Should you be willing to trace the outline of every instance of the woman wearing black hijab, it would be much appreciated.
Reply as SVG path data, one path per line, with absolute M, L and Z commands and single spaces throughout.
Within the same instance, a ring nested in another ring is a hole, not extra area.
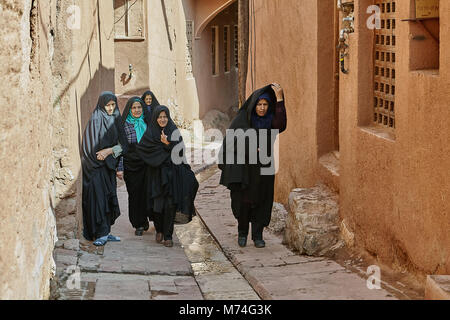
M 136 229 L 135 234 L 142 237 L 144 231 L 149 230 L 148 211 L 147 213 L 145 194 L 146 172 L 146 165 L 139 156 L 136 151 L 136 147 L 140 142 L 150 123 L 150 116 L 145 104 L 139 97 L 132 97 L 127 103 L 122 116 L 122 121 L 128 141 L 129 147 L 128 153 L 121 158 L 118 170 L 118 175 L 123 177 L 125 181 L 128 193 L 129 213 L 129 219 L 133 227 Z
M 172 237 L 174 229 L 174 222 L 176 213 L 179 212 L 185 216 L 187 221 L 191 221 L 194 214 L 194 202 L 199 185 L 194 173 L 193 173 L 184 156 L 184 147 L 182 139 L 178 129 L 170 116 L 169 109 L 165 106 L 157 106 L 153 112 L 151 123 L 149 127 L 137 148 L 137 152 L 147 165 L 147 184 L 146 191 L 147 205 L 152 212 L 152 216 L 157 233 L 156 240 L 159 243 L 164 242 L 165 247 L 173 247 L 173 242 Z
M 85 129 L 82 146 L 82 161 L 83 177 L 82 200 L 84 236 L 88 240 L 95 241 L 93 245 L 102 246 L 108 241 L 121 241 L 118 237 L 110 236 L 111 226 L 120 215 L 116 189 L 116 171 L 119 156 L 127 152 L 128 146 L 119 111 L 116 96 L 110 92 L 104 92 L 100 96 L 96 107 Z
M 278 129 L 280 134 L 285 131 L 287 122 L 283 90 L 278 84 L 272 84 L 258 90 L 253 93 L 244 104 L 230 126 L 232 130 L 242 129 L 241 133 L 225 137 L 220 155 L 221 161 L 219 167 L 222 171 L 220 183 L 225 186 L 231 191 L 232 209 L 234 215 L 238 222 L 238 244 L 242 247 L 246 247 L 250 221 L 252 225 L 252 239 L 257 248 L 264 248 L 263 231 L 270 223 L 274 197 L 275 170 L 268 170 L 273 165 L 273 142 L 275 138 L 271 129 Z M 247 141 L 243 150 L 236 150 L 238 146 L 236 142 L 239 136 L 252 135 L 256 136 L 255 147 L 251 149 L 251 144 Z M 268 164 L 260 159 L 266 155 L 272 158 L 272 164 Z M 262 146 L 261 135 L 266 135 L 267 146 Z M 240 156 L 244 161 L 238 162 Z M 251 163 L 252 158 L 257 160 Z
M 152 91 L 146 91 L 141 98 L 144 102 L 147 107 L 148 112 L 150 113 L 150 117 L 157 106 L 161 105 L 160 104 Z

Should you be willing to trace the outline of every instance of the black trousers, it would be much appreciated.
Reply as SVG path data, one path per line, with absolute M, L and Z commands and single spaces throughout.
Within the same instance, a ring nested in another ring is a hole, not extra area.
M 240 237 L 247 237 L 249 233 L 250 225 L 251 222 L 252 240 L 263 240 L 263 235 L 264 225 L 260 222 L 253 220 L 252 222 L 252 217 L 256 217 L 256 212 L 253 212 L 258 208 L 252 208 L 249 204 L 241 203 L 241 209 L 240 214 L 238 220 L 238 232 Z
M 172 240 L 173 236 L 174 228 L 174 221 L 176 212 L 176 208 L 173 204 L 172 199 L 168 198 L 165 202 L 163 211 L 159 213 L 155 212 L 153 214 L 153 219 L 155 228 L 157 233 L 162 233 L 164 236 L 164 240 Z
M 252 226 L 252 240 L 262 240 L 264 227 L 267 227 L 270 223 L 274 197 L 274 176 L 260 176 L 258 183 L 251 186 L 251 190 L 241 190 L 239 185 L 231 187 L 231 206 L 234 215 L 238 221 L 238 228 L 239 236 L 248 236 L 250 222 Z M 249 201 L 252 197 L 249 195 L 253 193 L 257 194 L 257 201 Z

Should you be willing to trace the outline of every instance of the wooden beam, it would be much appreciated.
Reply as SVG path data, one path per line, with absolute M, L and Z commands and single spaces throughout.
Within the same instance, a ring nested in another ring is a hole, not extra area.
M 239 12 L 238 19 L 238 29 L 239 27 L 238 36 L 239 41 L 238 52 L 238 65 L 239 73 L 238 77 L 239 89 L 239 108 L 242 106 L 246 99 L 246 87 L 248 67 L 249 38 L 249 0 L 238 0 L 238 8 Z

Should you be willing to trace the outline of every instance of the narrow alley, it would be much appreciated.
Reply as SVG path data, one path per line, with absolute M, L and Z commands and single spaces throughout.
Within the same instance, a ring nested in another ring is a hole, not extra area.
M 90 301 L 94 300 L 193 301 L 200 303 L 318 300 L 450 301 L 450 0 L 0 0 L 0 103 L 3 112 L 0 123 L 0 300 Z M 155 220 L 146 231 L 148 218 Z
M 59 242 L 55 252 L 59 282 L 54 284 L 52 299 L 60 300 L 239 300 L 243 301 L 268 300 L 373 300 L 420 299 L 420 293 L 397 281 L 383 282 L 380 289 L 370 289 L 367 284 L 367 275 L 352 268 L 341 265 L 329 258 L 300 256 L 285 246 L 280 236 L 266 232 L 267 249 L 258 249 L 253 247 L 239 248 L 236 239 L 236 223 L 229 205 L 229 192 L 217 183 L 221 173 L 216 166 L 193 166 L 201 186 L 196 201 L 197 215 L 190 224 L 176 226 L 175 247 L 167 248 L 155 242 L 155 231 L 153 227 L 141 237 L 136 236 L 128 220 L 127 205 L 127 192 L 124 184 L 119 185 L 119 200 L 123 212 L 112 232 L 121 238 L 121 242 L 110 242 L 104 247 L 95 247 L 88 241 L 68 240 Z

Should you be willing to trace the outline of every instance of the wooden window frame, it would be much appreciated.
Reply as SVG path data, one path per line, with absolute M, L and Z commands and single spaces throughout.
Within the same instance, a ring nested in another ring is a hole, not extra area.
M 146 38 L 145 34 L 146 34 L 145 26 L 146 26 L 145 20 L 146 2 L 145 0 L 124 0 L 126 4 L 126 8 L 125 10 L 126 12 L 123 18 L 125 19 L 125 31 L 126 35 L 117 36 L 115 31 L 114 34 L 114 40 L 117 41 L 144 41 Z M 129 20 L 130 22 L 129 15 L 129 10 L 131 6 L 140 1 L 142 4 L 141 16 L 142 24 L 142 36 L 129 36 L 130 25 Z M 120 21 L 114 21 L 114 26 Z

